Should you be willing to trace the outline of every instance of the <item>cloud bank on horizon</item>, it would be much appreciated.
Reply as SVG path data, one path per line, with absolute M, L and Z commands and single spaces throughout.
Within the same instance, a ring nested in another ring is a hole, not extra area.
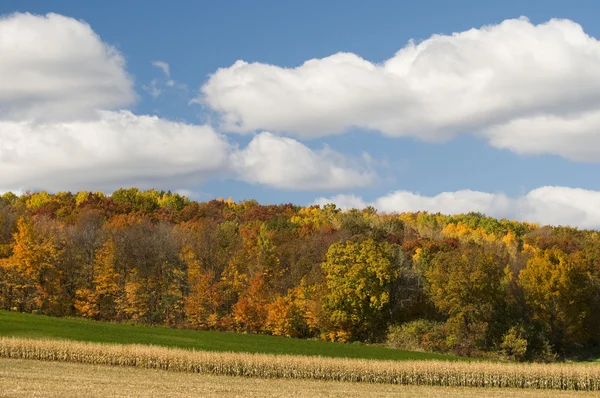
M 324 205 L 332 203 L 343 209 L 361 209 L 371 206 L 382 212 L 391 213 L 426 211 L 433 213 L 458 214 L 473 212 L 480 212 L 492 217 L 533 222 L 545 225 L 567 225 L 585 228 L 598 228 L 600 224 L 600 192 L 575 188 L 546 186 L 532 190 L 521 197 L 512 198 L 505 195 L 466 190 L 462 190 L 454 192 L 444 192 L 434 196 L 425 196 L 415 193 L 404 191 L 396 191 L 369 202 L 358 196 L 341 194 L 328 198 L 320 197 L 313 204 Z
M 138 115 L 130 110 L 139 97 L 122 53 L 102 40 L 87 23 L 57 14 L 38 15 L 16 13 L 0 18 L 0 192 L 24 188 L 53 190 L 113 190 L 121 186 L 155 187 L 168 186 L 172 191 L 189 189 L 211 179 L 228 179 L 285 190 L 340 191 L 372 186 L 381 180 L 365 152 L 363 158 L 350 157 L 329 147 L 312 148 L 300 141 L 344 132 L 355 128 L 377 131 L 389 137 L 410 137 L 429 142 L 444 142 L 464 133 L 484 137 L 491 146 L 523 154 L 553 154 L 575 161 L 600 162 L 600 44 L 573 21 L 556 19 L 537 26 L 522 18 L 450 35 L 436 35 L 419 43 L 411 42 L 386 61 L 378 65 L 350 53 L 338 53 L 326 58 L 309 60 L 295 68 L 239 61 L 212 74 L 195 100 L 220 115 L 217 125 L 184 123 L 149 115 Z M 495 216 L 592 228 L 600 228 L 600 192 L 566 187 L 541 187 L 519 198 L 466 190 L 426 197 L 401 190 L 370 202 L 349 193 L 318 199 L 317 203 L 334 202 L 345 208 L 372 205 L 385 212 L 428 210 L 452 213 L 479 211 Z M 224 133 L 254 133 L 248 145 L 241 148 Z M 165 75 L 167 86 L 176 84 L 165 61 L 148 60 Z M 161 95 L 156 86 L 144 88 L 153 96 Z

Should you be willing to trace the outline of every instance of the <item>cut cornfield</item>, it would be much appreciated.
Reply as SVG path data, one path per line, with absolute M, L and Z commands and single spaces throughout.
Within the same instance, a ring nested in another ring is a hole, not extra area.
M 600 366 L 591 364 L 523 364 L 480 362 L 463 363 L 439 361 L 386 361 L 280 355 L 229 353 L 185 350 L 143 345 L 128 345 L 104 344 L 54 340 L 41 340 L 6 337 L 0 337 L 0 357 L 77 363 L 86 364 L 134 367 L 206 374 L 266 378 L 307 379 L 409 385 L 441 386 L 496 387 L 596 391 L 600 390 Z

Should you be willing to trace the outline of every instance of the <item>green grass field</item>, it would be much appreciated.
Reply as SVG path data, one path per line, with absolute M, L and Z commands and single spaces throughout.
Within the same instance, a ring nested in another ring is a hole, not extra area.
M 235 333 L 169 329 L 164 327 L 139 326 L 97 322 L 83 319 L 63 318 L 55 318 L 46 316 L 0 311 L 0 336 L 60 339 L 105 343 L 132 344 L 146 344 L 197 350 L 299 355 L 318 355 L 326 357 L 336 357 L 395 360 L 425 360 L 429 359 L 448 360 L 467 360 L 465 358 L 427 353 L 405 351 L 359 344 L 346 344 L 307 340 L 294 339 L 272 336 L 239 334 Z

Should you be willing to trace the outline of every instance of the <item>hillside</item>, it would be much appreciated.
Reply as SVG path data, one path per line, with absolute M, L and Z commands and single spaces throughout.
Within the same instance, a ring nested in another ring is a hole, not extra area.
M 229 331 L 343 342 L 388 342 L 400 348 L 470 356 L 495 355 L 518 360 L 551 360 L 562 357 L 581 357 L 597 351 L 600 342 L 600 256 L 600 236 L 598 232 L 496 219 L 476 213 L 451 216 L 423 213 L 379 214 L 373 209 L 342 211 L 334 206 L 261 205 L 254 201 L 216 200 L 200 203 L 170 192 L 144 191 L 134 189 L 121 189 L 108 196 L 98 193 L 29 193 L 19 196 L 8 193 L 0 197 L 0 309 L 62 317 L 81 317 L 95 320 L 200 330 Z M 271 337 L 251 336 L 258 343 Z

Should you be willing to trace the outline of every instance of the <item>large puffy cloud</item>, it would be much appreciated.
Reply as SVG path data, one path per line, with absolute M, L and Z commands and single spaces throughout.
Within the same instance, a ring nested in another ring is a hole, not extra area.
M 315 152 L 301 143 L 293 139 L 275 136 L 265 132 L 256 136 L 245 149 L 234 154 L 233 163 L 243 180 L 281 188 L 311 190 L 331 190 L 367 186 L 374 182 L 376 174 L 367 170 L 361 171 L 359 165 L 351 165 L 346 157 L 328 148 Z
M 55 14 L 40 16 L 28 14 L 12 14 L 0 18 L 0 117 L 13 119 L 58 120 L 68 118 L 79 118 L 91 115 L 96 108 L 111 109 L 130 104 L 135 98 L 133 83 L 125 71 L 125 63 L 121 54 L 114 48 L 104 43 L 86 23 L 70 18 Z
M 267 134 L 258 135 L 246 149 L 240 150 L 210 126 L 174 122 L 154 116 L 136 115 L 126 110 L 111 110 L 131 103 L 136 96 L 120 53 L 102 41 L 86 23 L 56 14 L 41 16 L 26 14 L 14 14 L 0 19 L 0 191 L 27 189 L 66 190 L 87 189 L 111 191 L 123 185 L 145 187 L 168 187 L 173 190 L 193 187 L 209 178 L 219 177 L 240 179 L 286 189 L 339 189 L 365 185 L 373 175 L 353 170 L 344 157 L 331 151 L 314 152 L 296 140 L 272 137 Z M 153 64 L 162 70 L 168 79 L 166 86 L 173 85 L 168 64 L 159 60 Z
M 38 124 L 29 122 L 0 121 L 0 188 L 21 187 L 25 184 L 28 188 L 53 190 L 60 189 L 109 189 L 125 185 L 149 186 L 169 180 L 182 184 L 201 181 L 207 177 L 225 171 L 229 164 L 230 146 L 226 139 L 207 126 L 198 126 L 173 122 L 153 116 L 138 116 L 126 111 L 117 112 L 103 111 L 93 120 Z
M 0 121 L 0 189 L 25 188 L 53 190 L 98 189 L 112 190 L 122 185 L 133 185 L 141 187 L 170 186 L 177 189 L 196 185 L 214 177 L 236 178 L 246 181 L 290 190 L 339 189 L 363 186 L 373 181 L 374 173 L 355 171 L 344 156 L 328 150 L 316 152 L 293 139 L 275 137 L 267 133 L 257 135 L 246 148 L 239 150 L 224 137 L 213 130 L 210 126 L 179 123 L 152 116 L 139 116 L 127 111 L 98 111 L 94 120 L 43 123 Z
M 406 191 L 398 191 L 369 202 L 355 195 L 339 195 L 329 198 L 319 198 L 314 203 L 322 205 L 329 203 L 334 203 L 342 208 L 363 208 L 371 205 L 382 212 L 412 212 L 421 211 L 438 212 L 446 214 L 455 214 L 473 212 L 481 212 L 493 217 L 514 219 L 552 225 L 569 225 L 584 228 L 600 228 L 600 191 L 594 191 L 576 188 L 546 186 L 535 189 L 520 197 L 511 198 L 503 194 L 496 194 L 467 190 L 463 190 L 455 192 L 446 192 L 430 197 Z
M 234 132 L 246 132 L 261 129 L 290 133 L 306 138 L 341 133 L 353 127 L 377 130 L 389 136 L 410 136 L 429 141 L 442 141 L 464 132 L 485 135 L 493 145 L 525 153 L 552 153 L 578 160 L 600 160 L 600 146 L 590 149 L 598 134 L 595 112 L 600 110 L 600 42 L 585 33 L 581 26 L 571 21 L 554 19 L 544 24 L 533 25 L 525 17 L 450 35 L 436 35 L 418 44 L 411 42 L 382 64 L 375 64 L 350 53 L 339 53 L 326 58 L 309 60 L 299 67 L 291 68 L 239 61 L 230 67 L 217 70 L 202 88 L 196 101 L 205 103 L 221 115 L 221 128 Z M 554 120 L 560 120 L 560 126 L 547 130 Z

